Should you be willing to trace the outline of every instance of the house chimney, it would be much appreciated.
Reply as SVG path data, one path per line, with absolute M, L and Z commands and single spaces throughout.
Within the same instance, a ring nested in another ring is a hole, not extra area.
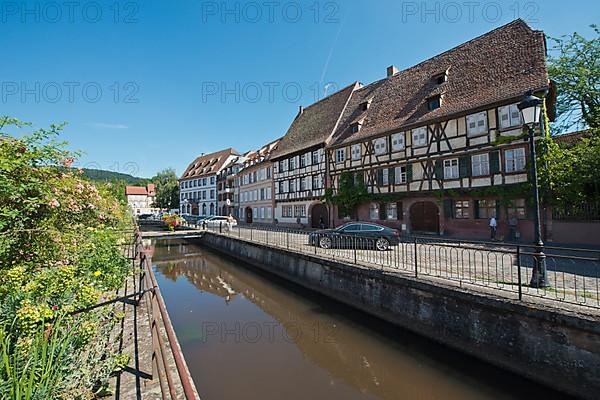
M 392 65 L 387 68 L 387 76 L 388 78 L 398 73 L 399 71 L 397 67 L 393 65 Z
M 303 107 L 301 104 L 299 107 L 299 111 L 298 115 L 301 115 L 303 112 Z

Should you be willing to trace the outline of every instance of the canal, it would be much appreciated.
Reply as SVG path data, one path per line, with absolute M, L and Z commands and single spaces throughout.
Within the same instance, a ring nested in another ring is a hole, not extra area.
M 239 262 L 204 248 L 183 241 L 163 240 L 154 243 L 153 262 L 156 276 L 196 387 L 203 400 L 247 399 L 252 400 L 341 399 L 511 399 L 528 397 L 567 398 L 543 387 L 447 348 L 340 304 L 272 277 L 266 276 Z

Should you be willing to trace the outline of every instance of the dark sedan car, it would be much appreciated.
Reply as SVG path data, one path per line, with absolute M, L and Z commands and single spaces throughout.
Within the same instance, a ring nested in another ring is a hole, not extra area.
M 398 245 L 400 240 L 398 230 L 372 223 L 362 222 L 351 222 L 334 229 L 329 229 L 316 231 L 309 234 L 309 245 L 318 246 L 325 249 L 337 247 L 338 248 L 374 248 L 381 251 L 387 250 L 390 245 Z

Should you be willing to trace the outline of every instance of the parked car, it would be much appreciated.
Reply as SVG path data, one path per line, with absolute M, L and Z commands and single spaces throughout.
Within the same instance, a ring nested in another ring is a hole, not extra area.
M 229 218 L 225 216 L 212 216 L 214 217 L 210 217 L 203 220 L 202 223 L 209 227 L 219 227 L 220 225 L 225 226 L 226 226 L 229 221 L 232 228 L 233 226 L 237 226 L 237 222 L 233 217 L 230 222 Z
M 338 248 L 374 248 L 380 251 L 386 250 L 391 246 L 398 245 L 400 241 L 399 236 L 399 231 L 394 229 L 373 223 L 361 222 L 350 222 L 334 229 L 319 230 L 309 234 L 309 245 L 318 246 L 325 249 L 337 247 Z

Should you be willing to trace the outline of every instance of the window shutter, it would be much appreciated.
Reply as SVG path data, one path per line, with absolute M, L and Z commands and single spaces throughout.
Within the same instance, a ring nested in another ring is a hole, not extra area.
M 499 220 L 500 216 L 500 201 L 498 200 L 496 200 L 496 219 Z
M 454 214 L 453 211 L 454 209 L 453 204 L 453 200 L 451 199 L 445 199 L 444 202 L 444 216 L 447 218 L 454 218 Z
M 377 169 L 377 182 L 378 186 L 383 186 L 383 169 L 379 169 L 378 171 Z
M 506 128 L 510 126 L 511 126 L 510 118 L 511 118 L 510 112 L 510 108 L 509 106 L 499 107 L 498 112 L 499 122 L 500 128 Z
M 388 180 L 390 185 L 396 184 L 395 183 L 395 168 L 389 168 L 388 173 Z
M 474 215 L 475 219 L 479 219 L 480 218 L 479 207 L 479 200 L 475 200 L 474 203 Z
M 462 178 L 471 176 L 471 160 L 469 156 L 463 156 L 459 158 L 459 177 Z
M 403 205 L 402 201 L 398 201 L 397 203 L 396 201 L 397 209 L 397 218 L 398 220 L 402 220 L 403 218 Z
M 489 154 L 489 163 L 490 173 L 492 174 L 496 174 L 500 172 L 500 158 L 499 151 L 494 151 Z
M 406 167 L 406 174 L 407 182 L 411 182 L 413 179 L 413 171 L 412 164 L 407 164 Z
M 381 220 L 385 220 L 386 218 L 386 204 L 384 203 L 380 203 L 379 206 L 379 219 Z
M 435 163 L 435 173 L 436 177 L 440 180 L 443 180 L 444 178 L 444 172 L 442 160 L 436 160 Z

